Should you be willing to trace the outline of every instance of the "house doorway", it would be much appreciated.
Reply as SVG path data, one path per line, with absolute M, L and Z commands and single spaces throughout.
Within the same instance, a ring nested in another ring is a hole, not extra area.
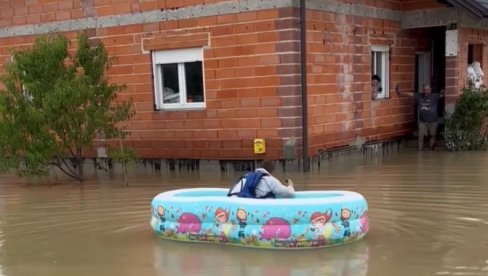
M 417 39 L 415 62 L 415 76 L 414 91 L 421 92 L 424 84 L 430 84 L 432 88 L 432 93 L 442 93 L 445 87 L 445 66 L 446 62 L 445 55 L 446 33 L 445 35 L 446 27 L 434 27 L 432 28 L 424 28 L 413 30 L 414 34 Z M 444 132 L 444 124 L 445 102 L 443 97 L 438 106 L 438 114 L 440 119 L 437 136 L 442 137 Z M 417 106 L 415 106 L 415 121 L 418 122 L 418 117 Z M 418 131 L 418 124 L 416 123 L 415 127 Z
M 432 64 L 431 53 L 429 52 L 417 52 L 416 55 L 416 72 L 415 91 L 420 92 L 421 92 L 422 88 L 424 84 L 429 84 L 431 83 L 432 69 Z

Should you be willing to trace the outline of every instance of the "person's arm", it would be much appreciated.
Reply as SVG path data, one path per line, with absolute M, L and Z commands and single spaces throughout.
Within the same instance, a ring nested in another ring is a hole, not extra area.
M 398 96 L 408 96 L 413 97 L 414 95 L 414 93 L 412 92 L 408 92 L 400 91 L 399 85 L 397 85 L 395 90 Z
M 376 100 L 377 98 L 377 93 L 378 95 L 377 91 L 372 91 L 372 98 L 371 96 L 372 100 Z
M 295 192 L 292 180 L 288 180 L 288 186 L 283 185 L 279 180 L 272 176 L 268 176 L 270 177 L 266 177 L 265 181 L 267 181 L 271 189 L 271 191 L 275 196 L 282 197 L 293 197 L 295 193 Z
M 227 195 L 227 196 L 231 196 L 239 193 L 242 189 L 244 182 L 244 178 L 242 178 L 235 184 L 234 185 L 229 191 Z

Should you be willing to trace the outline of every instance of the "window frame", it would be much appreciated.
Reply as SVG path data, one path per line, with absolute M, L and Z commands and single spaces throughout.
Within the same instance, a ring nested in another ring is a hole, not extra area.
M 206 107 L 205 94 L 205 78 L 204 71 L 203 48 L 189 48 L 185 49 L 157 50 L 151 52 L 152 58 L 153 88 L 153 92 L 155 103 L 155 110 L 178 110 L 199 109 L 203 109 Z M 197 61 L 202 62 L 202 92 L 203 102 L 187 102 L 187 97 L 186 76 L 184 63 L 197 62 Z M 160 65 L 164 65 L 165 64 L 177 64 L 180 103 L 164 103 L 163 96 L 162 78 Z
M 381 78 L 381 83 L 382 91 L 377 94 L 376 100 L 387 99 L 390 97 L 389 85 L 390 63 L 389 59 L 390 55 L 390 47 L 386 45 L 371 45 L 371 61 L 372 65 L 371 76 L 375 75 L 377 71 L 376 62 L 376 55 L 381 54 L 381 65 L 384 69 L 379 77 Z
M 480 63 L 480 67 L 483 68 L 483 60 L 484 44 L 482 43 L 468 43 L 467 63 L 468 66 L 474 62 L 476 61 Z

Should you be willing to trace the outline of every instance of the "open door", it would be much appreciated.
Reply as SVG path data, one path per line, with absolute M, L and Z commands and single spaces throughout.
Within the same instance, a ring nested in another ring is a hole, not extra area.
M 417 92 L 421 92 L 424 84 L 431 84 L 431 76 L 432 68 L 431 57 L 431 53 L 429 52 L 417 52 L 416 57 L 416 74 L 415 91 Z

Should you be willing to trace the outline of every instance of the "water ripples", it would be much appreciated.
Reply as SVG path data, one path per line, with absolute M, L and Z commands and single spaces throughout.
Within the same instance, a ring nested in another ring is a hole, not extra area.
M 335 189 L 356 191 L 364 195 L 368 201 L 371 230 L 365 240 L 353 245 L 316 251 L 285 252 L 264 251 L 208 245 L 183 244 L 158 240 L 149 229 L 150 201 L 155 195 L 165 190 L 188 187 L 227 187 L 239 174 L 229 174 L 223 176 L 218 173 L 208 172 L 187 175 L 176 173 L 140 176 L 127 187 L 117 180 L 99 180 L 80 185 L 63 185 L 50 187 L 24 186 L 14 177 L 1 177 L 0 192 L 0 276 L 31 275 L 213 275 L 222 273 L 236 275 L 434 275 L 488 275 L 488 242 L 485 237 L 488 230 L 488 177 L 484 170 L 488 165 L 488 156 L 484 154 L 464 154 L 456 155 L 440 153 L 425 154 L 407 153 L 372 164 L 356 163 L 339 165 L 306 174 L 282 172 L 278 176 L 293 178 L 298 190 L 314 190 Z M 30 269 L 20 264 L 30 264 Z

